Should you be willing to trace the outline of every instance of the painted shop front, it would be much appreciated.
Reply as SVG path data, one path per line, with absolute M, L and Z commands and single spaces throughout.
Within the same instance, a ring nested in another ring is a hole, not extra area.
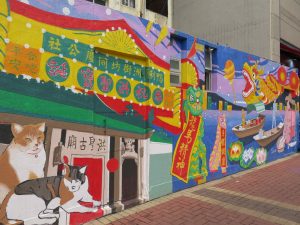
M 128 138 L 134 134 L 109 130 L 99 129 L 95 129 L 91 126 L 83 126 L 73 123 L 59 122 L 30 117 L 4 113 L 0 113 L 1 117 L 0 129 L 1 133 L 0 153 L 2 154 L 7 148 L 14 136 L 12 129 L 13 124 L 44 124 L 44 143 L 45 149 L 49 149 L 46 153 L 47 155 L 44 170 L 45 177 L 50 177 L 63 175 L 64 163 L 69 164 L 73 166 L 86 167 L 85 173 L 88 178 L 89 185 L 88 192 L 93 196 L 95 201 L 101 201 L 102 205 L 98 210 L 92 213 L 85 214 L 73 212 L 69 213 L 62 210 L 60 212 L 59 224 L 74 224 L 83 223 L 110 213 L 114 210 L 122 210 L 128 205 L 141 203 L 149 200 L 148 194 L 148 161 L 145 149 L 147 137 L 143 135 L 134 135 L 136 139 Z M 110 177 L 110 173 L 114 173 L 114 177 Z M 86 204 L 92 208 L 93 205 Z M 63 130 L 61 127 L 68 128 Z
M 299 99 L 299 78 L 295 69 L 283 66 L 275 62 L 226 47 L 210 43 L 168 27 L 162 27 L 144 19 L 125 14 L 82 0 L 43 1 L 35 0 L 0 0 L 0 180 L 0 223 L 6 224 L 16 221 L 22 221 L 26 224 L 80 224 L 158 197 L 258 166 L 295 153 L 298 147 Z

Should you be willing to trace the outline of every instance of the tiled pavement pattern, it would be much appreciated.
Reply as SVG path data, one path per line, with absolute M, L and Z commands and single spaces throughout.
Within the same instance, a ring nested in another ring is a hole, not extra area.
M 91 222 L 85 225 L 98 225 L 103 224 L 120 225 L 124 224 L 133 225 L 137 224 L 140 225 L 148 224 L 157 225 L 177 224 L 190 225 L 210 225 L 214 224 L 227 225 L 237 224 L 246 225 L 267 225 L 276 224 L 289 225 L 296 224 L 300 225 L 300 154 L 293 155 L 276 161 L 260 167 L 255 168 L 215 181 L 201 185 L 163 197 L 115 214 L 109 215 L 98 220 Z
M 203 201 L 189 197 L 181 196 L 151 208 L 135 214 L 126 218 L 123 218 L 117 221 L 111 223 L 112 225 L 131 224 L 169 225 L 192 224 L 206 224 L 210 225 L 215 224 L 220 224 L 224 225 L 231 224 L 237 225 L 242 223 L 243 224 L 252 224 L 259 225 L 263 224 L 270 225 L 273 223 L 252 216 L 244 215 L 244 214 L 235 212 L 231 210 L 225 209 L 220 206 L 213 204 L 207 203 Z
M 276 166 L 272 166 L 263 168 L 258 172 L 253 173 L 249 173 L 243 176 L 232 179 L 225 182 L 219 183 L 216 187 L 237 192 L 247 193 L 247 194 L 274 200 L 299 206 L 300 202 L 300 164 L 299 155 L 298 157 L 294 157 L 288 160 L 288 162 L 276 164 Z
M 274 216 L 278 216 L 285 219 L 299 223 L 300 223 L 300 211 L 283 207 L 268 203 L 264 203 L 260 201 L 254 200 L 250 198 L 240 196 L 222 192 L 217 191 L 219 190 L 202 189 L 195 192 L 194 193 L 199 195 L 202 196 L 214 199 L 237 206 L 242 207 L 248 209 L 259 211 L 265 214 L 273 215 Z

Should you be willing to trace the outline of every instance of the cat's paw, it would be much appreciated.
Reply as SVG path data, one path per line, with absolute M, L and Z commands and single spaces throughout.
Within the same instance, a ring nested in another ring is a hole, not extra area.
M 101 201 L 93 201 L 93 207 L 100 207 L 102 203 Z
M 53 210 L 51 209 L 46 209 L 42 212 L 45 214 L 49 214 L 53 213 Z
M 38 217 L 41 219 L 50 219 L 54 218 L 58 219 L 59 218 L 59 214 L 54 213 L 53 210 L 49 209 L 45 209 L 45 210 L 39 213 Z

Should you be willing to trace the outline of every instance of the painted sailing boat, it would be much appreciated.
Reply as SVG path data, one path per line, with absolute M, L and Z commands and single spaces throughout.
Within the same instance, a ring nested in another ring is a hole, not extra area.
M 242 112 L 242 123 L 233 127 L 232 130 L 235 134 L 237 137 L 242 138 L 248 137 L 258 133 L 259 131 L 263 126 L 265 122 L 265 116 L 261 114 L 259 114 L 257 118 L 251 119 L 246 121 L 245 117 L 245 113 L 243 109 Z
M 264 147 L 266 146 L 277 139 L 282 135 L 284 127 L 284 123 L 280 122 L 277 126 L 276 123 L 276 113 L 277 105 L 275 101 L 274 101 L 273 105 L 272 118 L 272 129 L 264 131 L 263 129 L 260 129 L 258 134 L 253 137 L 254 140 L 257 141 L 260 146 Z

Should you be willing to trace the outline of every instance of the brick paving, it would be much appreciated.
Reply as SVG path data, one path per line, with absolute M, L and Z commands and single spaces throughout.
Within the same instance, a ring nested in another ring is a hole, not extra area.
M 259 170 L 259 172 L 248 173 L 248 174 L 238 177 L 216 185 L 216 187 L 242 193 L 246 193 L 252 195 L 274 200 L 299 206 L 300 202 L 300 161 L 300 157 L 298 153 L 298 156 L 290 159 L 287 161 L 281 162 L 273 166 L 263 168 Z
M 226 193 L 215 191 L 217 190 L 202 189 L 195 192 L 194 193 L 198 194 L 198 195 L 207 197 L 231 204 L 237 206 L 245 208 L 259 211 L 265 214 L 267 214 L 275 216 L 280 216 L 280 218 L 282 218 L 299 223 L 300 223 L 300 211 L 295 209 L 289 209 L 274 204 L 266 203 L 244 197 Z
M 191 225 L 210 225 L 214 224 L 227 225 L 232 224 L 251 225 L 255 224 L 260 225 L 278 224 L 287 225 L 300 225 L 300 154 L 295 154 L 286 158 L 271 163 L 260 168 L 256 168 L 215 181 L 211 182 L 166 196 L 115 214 L 109 215 L 87 224 L 92 225 L 108 224 L 115 225 L 144 225 L 148 224 L 153 225 L 159 224 L 160 225 Z
M 268 225 L 273 223 L 251 216 L 245 215 L 241 213 L 231 210 L 225 209 L 220 206 L 208 203 L 195 199 L 188 197 L 182 196 L 148 209 L 137 213 L 132 216 L 126 217 L 116 221 L 109 224 L 113 225 L 128 224 L 132 225 L 139 224 L 148 224 L 152 225 L 165 224 L 171 225 L 190 224 L 220 224 L 224 225 L 229 224 L 255 224 L 259 225 L 263 224 Z

